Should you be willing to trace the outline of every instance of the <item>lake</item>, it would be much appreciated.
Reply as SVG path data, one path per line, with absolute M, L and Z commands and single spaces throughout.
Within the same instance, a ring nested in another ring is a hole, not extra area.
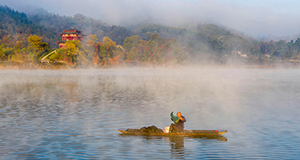
M 76 70 L 0 70 L 0 159 L 7 159 L 244 159 L 248 158 L 263 159 L 298 159 L 300 154 L 300 69 L 270 69 L 248 68 L 189 67 L 157 68 L 96 69 Z M 180 111 L 186 118 L 185 129 L 225 129 L 229 131 L 220 139 L 198 138 L 189 138 L 130 136 L 119 135 L 118 128 L 137 128 L 154 125 L 160 128 L 171 125 L 170 111 Z

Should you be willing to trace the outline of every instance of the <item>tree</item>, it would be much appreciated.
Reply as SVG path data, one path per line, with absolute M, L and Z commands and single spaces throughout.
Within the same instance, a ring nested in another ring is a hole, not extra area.
M 66 56 L 64 60 L 65 61 L 74 65 L 77 65 L 77 63 L 86 64 L 87 62 L 86 58 L 85 57 L 80 50 L 82 47 L 82 45 L 80 41 L 79 40 L 76 40 L 72 41 L 68 41 L 65 43 L 64 50 L 66 54 Z
M 170 39 L 166 45 L 166 47 L 168 47 L 171 51 L 171 57 L 173 57 L 173 60 L 176 62 L 180 62 L 184 61 L 186 57 L 185 56 L 184 50 L 182 49 L 175 39 Z
M 150 41 L 154 41 L 158 43 L 159 42 L 161 41 L 161 37 L 157 34 L 153 34 L 151 37 Z
M 139 44 L 139 38 L 140 40 L 139 36 L 135 35 L 136 36 L 128 37 L 124 40 L 124 49 L 127 51 L 125 52 L 129 52 L 133 47 L 137 47 Z
M 6 57 L 5 53 L 3 51 L 3 45 L 4 47 L 3 43 L 1 46 L 0 44 L 0 60 L 4 60 Z
M 28 41 L 30 44 L 31 45 L 38 50 L 42 52 L 46 52 L 50 50 L 50 45 L 49 47 L 48 43 L 42 42 L 41 38 L 36 35 L 32 35 L 28 37 Z
M 286 52 L 285 56 L 287 56 L 284 58 L 291 58 L 293 54 L 293 49 L 294 43 L 292 39 L 291 41 L 286 44 L 285 49 L 286 47 Z
M 114 58 L 116 56 L 115 53 L 117 49 L 116 43 L 113 41 L 108 37 L 104 37 L 103 40 L 103 42 L 99 43 L 98 44 L 99 49 L 98 53 L 99 52 L 96 56 L 93 61 L 95 65 L 95 63 L 99 63 L 99 65 L 103 65 L 106 66 L 110 64 L 110 58 Z
M 297 56 L 299 54 L 300 50 L 300 38 L 297 38 L 296 42 L 295 40 L 295 47 L 297 51 Z
M 97 37 L 96 39 L 96 35 L 91 34 L 87 36 L 87 44 L 91 46 L 95 45 L 97 43 L 98 39 Z
M 136 47 L 132 48 L 132 49 L 127 55 L 127 59 L 130 61 L 138 61 L 140 59 L 139 56 L 138 51 Z
M 65 44 L 64 49 L 67 55 L 67 56 L 74 57 L 78 55 L 79 53 L 79 48 L 75 41 L 67 41 Z
M 17 41 L 15 46 L 14 47 L 18 52 L 22 47 L 23 46 L 22 42 L 18 41 Z
M 116 43 L 113 41 L 108 37 L 104 37 L 103 40 L 103 44 L 106 50 L 106 53 L 107 57 L 112 58 L 114 53 L 115 52 L 117 47 L 116 48 Z

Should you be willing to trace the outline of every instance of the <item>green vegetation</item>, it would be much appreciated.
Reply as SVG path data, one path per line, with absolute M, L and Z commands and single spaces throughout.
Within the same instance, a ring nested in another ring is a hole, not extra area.
M 47 13 L 32 15 L 28 18 L 26 14 L 15 11 L 6 6 L 0 6 L 0 60 L 1 64 L 8 63 L 43 65 L 41 62 L 48 62 L 54 65 L 62 64 L 65 67 L 103 67 L 119 65 L 156 65 L 212 62 L 215 64 L 225 64 L 229 61 L 233 60 L 240 61 L 245 63 L 254 64 L 285 62 L 297 62 L 300 57 L 300 39 L 288 42 L 282 40 L 278 41 L 260 42 L 243 35 L 235 33 L 223 27 L 212 24 L 200 24 L 193 28 L 178 28 L 152 24 L 140 26 L 134 26 L 129 29 L 118 26 L 110 26 L 100 21 L 77 14 L 73 17 L 61 16 Z M 70 27 L 75 27 L 81 30 L 86 34 L 85 41 L 68 41 L 63 49 L 55 49 L 59 46 L 55 42 L 61 40 L 59 33 Z
M 49 30 L 57 37 L 59 37 L 58 34 L 62 32 L 62 31 L 71 27 L 73 27 L 82 30 L 84 34 L 88 35 L 92 34 L 96 35 L 96 38 L 101 40 L 105 37 L 110 37 L 117 44 L 122 44 L 126 37 L 129 37 L 133 35 L 133 33 L 127 29 L 123 27 L 115 26 L 110 26 L 98 20 L 98 21 L 80 14 L 77 14 L 72 17 L 55 15 L 56 14 L 51 14 L 46 11 L 42 13 L 29 16 L 29 21 L 30 19 L 33 23 L 38 24 L 44 26 Z M 53 47 L 56 46 L 53 42 L 49 45 Z

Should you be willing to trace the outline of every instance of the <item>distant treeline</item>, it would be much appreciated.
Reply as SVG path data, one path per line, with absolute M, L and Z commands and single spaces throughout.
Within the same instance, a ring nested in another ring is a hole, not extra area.
M 253 61 L 261 63 L 265 61 L 272 62 L 298 60 L 299 58 L 300 39 L 293 41 L 287 42 L 283 40 L 264 42 L 253 39 L 220 26 L 212 24 L 203 24 L 187 29 L 152 24 L 137 26 L 132 26 L 127 28 L 119 26 L 111 26 L 100 21 L 78 14 L 72 17 L 62 16 L 51 14 L 45 11 L 43 13 L 33 14 L 28 17 L 25 13 L 21 13 L 6 6 L 0 6 L 0 62 L 7 62 L 30 63 L 39 63 L 43 57 L 49 62 L 61 63 L 65 65 L 78 66 L 107 66 L 120 64 L 129 65 L 150 64 L 185 63 L 190 62 L 201 63 L 205 61 L 212 61 L 216 63 L 225 63 L 231 59 L 237 59 L 246 62 Z M 87 35 L 84 42 L 75 41 L 73 42 L 67 42 L 65 49 L 59 49 L 53 52 L 58 46 L 55 42 L 61 40 L 59 33 L 71 27 L 74 27 L 81 30 Z

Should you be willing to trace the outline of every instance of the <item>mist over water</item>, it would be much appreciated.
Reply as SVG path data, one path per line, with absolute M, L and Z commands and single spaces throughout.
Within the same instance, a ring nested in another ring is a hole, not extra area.
M 300 69 L 250 69 L 184 67 L 180 68 L 136 68 L 96 70 L 72 70 L 52 71 L 38 70 L 32 71 L 0 70 L 0 156 L 5 159 L 60 158 L 64 159 L 77 158 L 111 158 L 115 159 L 124 158 L 160 159 L 181 158 L 193 159 L 198 158 L 255 158 L 272 159 L 277 158 L 295 159 L 300 149 L 299 124 Z M 167 137 L 148 137 L 120 136 L 117 129 L 122 128 L 139 128 L 152 125 L 162 128 L 171 124 L 169 115 L 171 111 L 180 111 L 187 119 L 185 129 L 225 129 L 229 131 L 225 135 L 227 142 L 214 139 L 184 138 L 175 140 Z

